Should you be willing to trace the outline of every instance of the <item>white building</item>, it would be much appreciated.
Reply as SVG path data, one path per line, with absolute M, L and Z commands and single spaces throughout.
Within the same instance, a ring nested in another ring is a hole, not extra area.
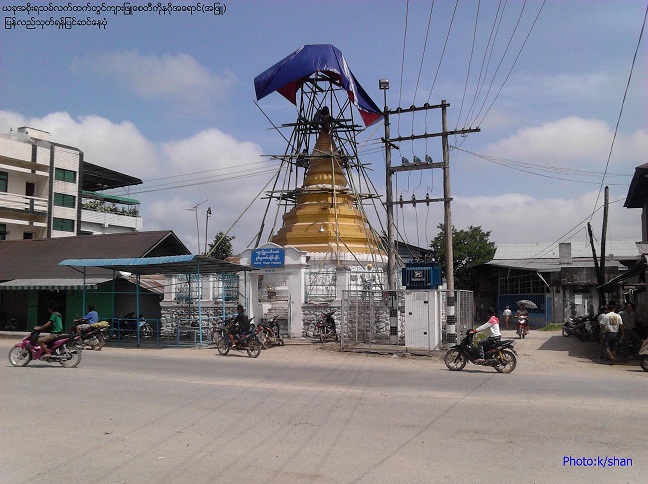
M 142 230 L 142 221 L 137 209 L 139 201 L 100 193 L 103 190 L 141 184 L 141 180 L 84 161 L 84 154 L 80 149 L 52 142 L 48 132 L 28 127 L 22 127 L 0 136 L 0 240 L 9 240 L 62 237 L 75 235 L 116 233 Z

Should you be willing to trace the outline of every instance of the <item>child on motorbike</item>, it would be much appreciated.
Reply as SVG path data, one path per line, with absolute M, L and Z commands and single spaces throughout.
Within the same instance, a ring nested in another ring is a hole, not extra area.
M 488 330 L 488 337 L 478 343 L 478 347 L 480 358 L 474 361 L 475 364 L 482 364 L 485 362 L 484 347 L 489 346 L 493 344 L 501 339 L 501 334 L 499 328 L 499 320 L 493 307 L 489 307 L 487 311 L 490 317 L 488 321 L 484 324 L 475 329 L 471 330 L 473 334 Z

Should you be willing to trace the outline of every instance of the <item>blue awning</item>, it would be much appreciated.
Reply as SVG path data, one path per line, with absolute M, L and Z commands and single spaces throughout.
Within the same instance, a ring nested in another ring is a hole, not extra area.
M 35 279 L 16 279 L 0 283 L 0 290 L 69 290 L 96 289 L 98 284 L 111 280 L 111 278 L 89 278 L 85 280 L 80 278 L 76 279 L 65 279 L 61 278 L 53 279 Z
M 146 274 L 175 274 L 232 272 L 249 271 L 252 267 L 222 260 L 217 260 L 206 255 L 184 255 L 138 258 L 87 259 L 68 259 L 61 261 L 59 265 L 78 267 L 95 267 L 141 275 Z

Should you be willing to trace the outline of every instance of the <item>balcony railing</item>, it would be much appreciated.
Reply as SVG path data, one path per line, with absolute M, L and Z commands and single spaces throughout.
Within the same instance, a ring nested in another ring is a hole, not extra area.
M 0 208 L 33 213 L 47 213 L 48 204 L 46 199 L 36 197 L 0 192 Z
M 82 222 L 93 223 L 99 224 L 105 227 L 111 226 L 129 228 L 135 230 L 141 230 L 142 226 L 142 218 L 138 216 L 128 215 L 124 215 L 116 213 L 99 212 L 85 209 L 82 210 L 81 218 Z

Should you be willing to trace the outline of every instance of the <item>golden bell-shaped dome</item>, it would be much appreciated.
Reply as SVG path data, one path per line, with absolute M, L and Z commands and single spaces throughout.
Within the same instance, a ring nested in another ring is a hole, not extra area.
M 324 128 L 320 133 L 310 158 L 310 163 L 304 178 L 303 187 L 296 192 L 296 206 L 283 216 L 283 226 L 272 239 L 274 243 L 284 246 L 292 246 L 308 252 L 349 252 L 363 254 L 382 254 L 375 236 L 370 230 L 363 214 L 355 205 L 356 196 L 350 189 L 340 163 L 340 158 L 328 131 Z

